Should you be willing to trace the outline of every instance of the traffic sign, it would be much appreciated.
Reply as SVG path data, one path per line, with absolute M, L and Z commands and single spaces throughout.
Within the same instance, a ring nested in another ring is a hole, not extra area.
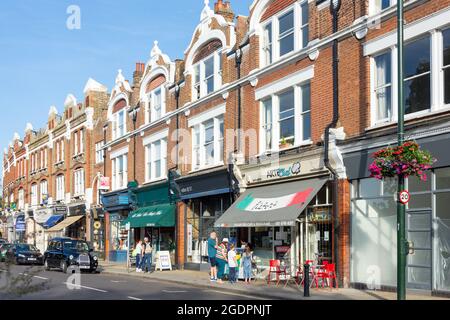
M 410 199 L 410 195 L 408 191 L 406 190 L 399 192 L 399 202 L 405 205 L 408 203 L 409 203 Z

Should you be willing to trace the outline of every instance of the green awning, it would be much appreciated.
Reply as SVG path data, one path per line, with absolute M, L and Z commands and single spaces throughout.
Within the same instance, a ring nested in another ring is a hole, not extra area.
M 175 227 L 175 219 L 176 205 L 167 204 L 156 205 L 147 207 L 143 207 L 136 210 L 130 213 L 127 219 L 122 222 L 122 225 L 129 223 L 131 228 L 151 227 Z

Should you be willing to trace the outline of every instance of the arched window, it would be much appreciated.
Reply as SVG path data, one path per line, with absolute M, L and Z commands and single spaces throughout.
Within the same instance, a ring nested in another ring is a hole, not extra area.
M 192 92 L 193 100 L 196 100 L 209 94 L 221 88 L 222 84 L 222 59 L 221 55 L 222 43 L 219 39 L 214 39 L 206 44 L 197 51 L 193 63 L 193 68 L 194 72 L 192 76 Z
M 121 99 L 114 105 L 113 110 L 113 139 L 117 139 L 125 135 L 126 133 L 126 109 L 127 103 L 125 99 Z
M 166 91 L 164 85 L 166 81 L 166 77 L 163 75 L 158 75 L 148 83 L 146 90 L 146 121 L 147 123 L 156 121 L 162 117 L 166 112 L 166 97 L 165 99 Z

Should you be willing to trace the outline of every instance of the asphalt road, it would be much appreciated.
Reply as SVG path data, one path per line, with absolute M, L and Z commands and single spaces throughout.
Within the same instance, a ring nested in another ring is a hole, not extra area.
M 20 297 L 15 297 L 7 296 L 5 292 L 0 292 L 0 300 L 7 299 L 32 300 L 261 300 L 261 298 L 247 295 L 223 291 L 220 291 L 214 288 L 208 289 L 195 287 L 182 284 L 177 284 L 148 279 L 135 279 L 118 275 L 81 273 L 81 275 L 65 274 L 60 271 L 45 271 L 42 267 L 38 266 L 32 268 L 25 266 L 11 266 L 11 275 L 15 278 L 25 278 L 29 279 L 31 285 L 45 284 L 46 289 L 32 293 L 28 293 Z M 6 283 L 5 273 L 4 270 L 0 276 L 0 289 Z

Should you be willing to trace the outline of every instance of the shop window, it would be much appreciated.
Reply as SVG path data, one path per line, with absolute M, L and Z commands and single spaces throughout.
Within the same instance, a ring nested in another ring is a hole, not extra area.
M 411 209 L 418 209 L 431 208 L 431 203 L 432 197 L 431 199 L 431 194 L 416 194 L 411 196 L 410 202 L 408 204 L 408 208 Z
M 438 249 L 436 255 L 437 264 L 435 268 L 437 287 L 438 290 L 450 291 L 450 212 L 449 208 L 450 198 L 450 193 L 436 193 L 436 207 L 437 227 Z
M 442 34 L 443 38 L 443 63 L 444 83 L 444 103 L 446 104 L 450 104 L 450 29 L 446 29 L 448 30 L 444 30 Z
M 431 174 L 427 174 L 427 180 L 425 181 L 420 180 L 420 178 L 414 177 L 409 177 L 408 180 L 408 189 L 410 193 L 419 192 L 431 191 Z
M 397 192 L 398 186 L 397 188 L 398 183 L 398 179 L 394 178 L 384 178 L 382 182 L 383 188 L 383 195 L 386 196 L 390 196 L 396 194 Z
M 376 197 L 380 196 L 381 190 L 381 182 L 378 180 L 371 178 L 367 178 L 369 179 L 362 179 L 360 180 L 359 191 L 359 196 L 360 198 L 371 197 Z
M 450 168 L 444 168 L 442 169 L 437 169 L 435 170 L 436 184 L 436 189 L 450 189 Z

